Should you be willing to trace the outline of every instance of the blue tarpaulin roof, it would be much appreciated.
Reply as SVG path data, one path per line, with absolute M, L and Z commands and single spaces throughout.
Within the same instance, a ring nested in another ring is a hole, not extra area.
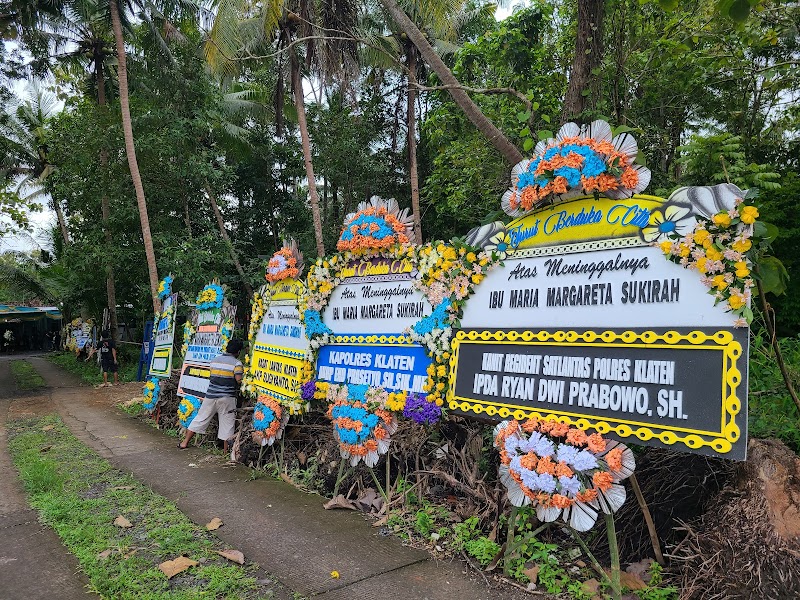
M 38 307 L 12 306 L 0 304 L 0 321 L 4 321 L 12 319 L 33 320 L 44 318 L 59 319 L 63 318 L 58 307 Z

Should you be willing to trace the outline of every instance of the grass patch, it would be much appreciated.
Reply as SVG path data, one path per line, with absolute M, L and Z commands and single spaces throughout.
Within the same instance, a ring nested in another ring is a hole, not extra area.
M 155 493 L 132 477 L 117 470 L 74 437 L 56 416 L 9 422 L 9 449 L 25 486 L 30 504 L 39 511 L 41 521 L 54 529 L 68 549 L 76 556 L 89 579 L 91 589 L 103 597 L 116 599 L 185 600 L 197 598 L 225 598 L 230 600 L 272 597 L 272 591 L 256 583 L 257 565 L 241 566 L 228 562 L 213 551 L 225 549 L 217 538 L 193 523 L 170 501 Z M 201 563 L 169 579 L 158 569 L 158 564 L 182 555 Z M 119 514 L 134 524 L 130 529 L 119 528 L 112 523 Z
M 89 362 L 85 362 L 83 358 L 77 359 L 73 352 L 58 352 L 46 354 L 47 359 L 77 376 L 85 382 L 94 385 L 103 383 L 103 374 L 94 357 Z M 119 370 L 118 375 L 120 382 L 136 381 L 138 362 L 138 347 L 126 347 L 122 350 L 118 349 Z M 113 374 L 109 374 L 109 381 L 113 383 Z M 132 350 L 137 350 L 134 357 Z
M 21 391 L 31 390 L 46 387 L 46 382 L 39 374 L 30 363 L 24 360 L 12 360 L 10 364 L 10 368 L 15 381 L 16 388 Z

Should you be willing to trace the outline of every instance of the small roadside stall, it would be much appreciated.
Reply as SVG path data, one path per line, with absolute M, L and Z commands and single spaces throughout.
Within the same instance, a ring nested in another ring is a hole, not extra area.
M 62 316 L 58 307 L 46 306 L 39 307 L 15 306 L 0 304 L 0 346 L 4 352 L 48 350 L 52 347 L 52 342 L 48 340 L 48 334 L 57 334 L 61 327 Z

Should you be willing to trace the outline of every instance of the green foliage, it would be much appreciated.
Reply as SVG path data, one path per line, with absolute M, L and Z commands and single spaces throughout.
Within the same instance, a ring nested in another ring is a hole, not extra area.
M 10 422 L 10 452 L 26 488 L 30 504 L 39 512 L 40 519 L 55 530 L 66 547 L 76 556 L 94 591 L 102 597 L 128 599 L 147 597 L 157 600 L 221 597 L 241 600 L 263 596 L 251 574 L 257 568 L 232 565 L 214 553 L 224 546 L 202 527 L 192 523 L 174 504 L 126 474 L 118 471 L 70 434 L 57 416 Z M 170 582 L 157 567 L 160 562 L 184 555 L 203 562 Z M 121 529 L 112 524 L 117 515 L 126 516 L 134 525 L 129 529 Z M 109 549 L 112 555 L 105 560 L 99 554 Z
M 536 2 L 532 7 L 519 10 L 502 22 L 496 23 L 476 40 L 465 43 L 454 58 L 453 72 L 462 84 L 479 88 L 514 88 L 535 101 L 531 113 L 519 99 L 511 95 L 477 95 L 473 97 L 483 112 L 515 142 L 522 146 L 532 130 L 543 128 L 558 111 L 566 80 L 558 71 L 556 57 L 544 41 L 555 35 L 553 6 Z M 436 95 L 436 107 L 427 116 L 421 127 L 420 162 L 426 162 L 427 179 L 421 196 L 430 209 L 425 213 L 431 237 L 447 239 L 455 235 L 462 235 L 478 222 L 481 216 L 496 210 L 503 190 L 508 184 L 507 168 L 502 159 L 468 121 L 446 93 L 441 92 Z M 477 216 L 471 222 L 458 217 L 466 211 Z
M 662 587 L 663 581 L 662 567 L 658 563 L 654 561 L 649 569 L 650 579 L 645 589 L 636 591 L 636 595 L 642 600 L 677 600 L 679 596 L 677 588 L 673 586 Z
M 800 453 L 800 420 L 797 409 L 787 390 L 768 337 L 757 329 L 751 339 L 749 369 L 749 436 L 755 438 L 775 438 L 782 441 L 795 452 Z M 791 378 L 797 390 L 800 385 L 800 337 L 780 339 L 779 343 Z
M 748 161 L 741 137 L 726 132 L 717 135 L 705 136 L 694 135 L 688 144 L 679 149 L 684 153 L 681 161 L 686 167 L 686 181 L 692 185 L 711 185 L 730 182 L 745 190 L 752 188 L 758 188 L 766 190 L 777 190 L 781 187 L 778 182 L 780 175 L 772 170 L 771 166 Z
M 47 386 L 44 380 L 27 360 L 12 360 L 10 364 L 11 371 L 14 378 L 16 386 L 18 390 L 31 390 Z
M 467 553 L 478 561 L 481 566 L 487 566 L 495 557 L 501 549 L 500 545 L 484 536 L 482 536 L 473 540 L 467 541 L 464 546 Z

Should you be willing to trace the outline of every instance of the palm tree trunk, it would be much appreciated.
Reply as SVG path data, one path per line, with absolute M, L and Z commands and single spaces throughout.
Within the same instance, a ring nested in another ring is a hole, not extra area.
M 317 253 L 319 257 L 325 256 L 325 250 L 322 229 L 322 223 L 311 153 L 310 142 L 305 110 L 303 89 L 299 61 L 292 49 L 290 61 L 292 88 L 297 115 L 298 125 L 300 130 L 304 159 L 309 191 L 309 201 L 311 206 Z
M 416 82 L 416 70 L 417 66 L 416 55 L 416 49 L 410 45 L 407 49 L 408 83 L 407 100 L 407 136 L 409 160 L 409 172 L 414 231 L 417 244 L 422 243 L 420 203 L 416 147 L 416 121 L 415 116 L 416 90 L 413 84 Z
M 588 96 L 584 91 L 591 90 L 593 80 L 597 79 L 592 74 L 592 70 L 601 65 L 602 55 L 602 24 L 605 0 L 578 0 L 577 31 L 575 50 L 562 112 L 562 120 L 566 121 L 578 117 L 585 110 Z
M 70 244 L 70 240 L 68 232 L 66 225 L 62 207 L 60 201 L 53 199 L 52 201 L 53 207 L 56 213 L 59 226 L 62 236 L 65 247 Z
M 160 312 L 160 303 L 158 297 L 159 282 L 146 202 L 135 150 L 129 103 L 126 57 L 122 28 L 117 0 L 110 0 L 110 13 L 115 42 L 118 65 L 119 90 L 123 129 L 127 159 L 131 176 L 136 194 L 147 263 L 150 286 L 154 312 Z
M 221 236 L 228 248 L 233 263 L 245 287 L 248 297 L 253 297 L 253 290 L 247 279 L 236 252 L 225 228 L 224 221 L 220 211 L 214 194 L 207 181 L 205 187 L 211 205 L 215 215 Z
M 519 150 L 506 137 L 482 112 L 461 87 L 460 83 L 434 50 L 423 34 L 399 6 L 396 0 L 379 0 L 395 22 L 408 36 L 417 48 L 425 61 L 445 85 L 451 86 L 448 91 L 453 99 L 459 106 L 467 117 L 480 132 L 484 134 L 495 149 L 511 164 L 515 164 L 521 161 L 523 157 Z
M 115 275 L 111 258 L 113 245 L 109 226 L 110 212 L 110 205 L 108 197 L 104 190 L 101 197 L 101 208 L 102 220 L 106 249 L 104 256 L 106 276 L 106 285 L 111 335 L 113 340 L 118 340 L 118 321 L 116 305 Z M 94 62 L 98 99 L 98 105 L 102 114 L 104 114 L 106 104 L 104 74 L 101 54 L 95 53 Z M 102 148 L 100 152 L 100 164 L 103 172 L 107 170 L 108 154 L 106 149 Z

